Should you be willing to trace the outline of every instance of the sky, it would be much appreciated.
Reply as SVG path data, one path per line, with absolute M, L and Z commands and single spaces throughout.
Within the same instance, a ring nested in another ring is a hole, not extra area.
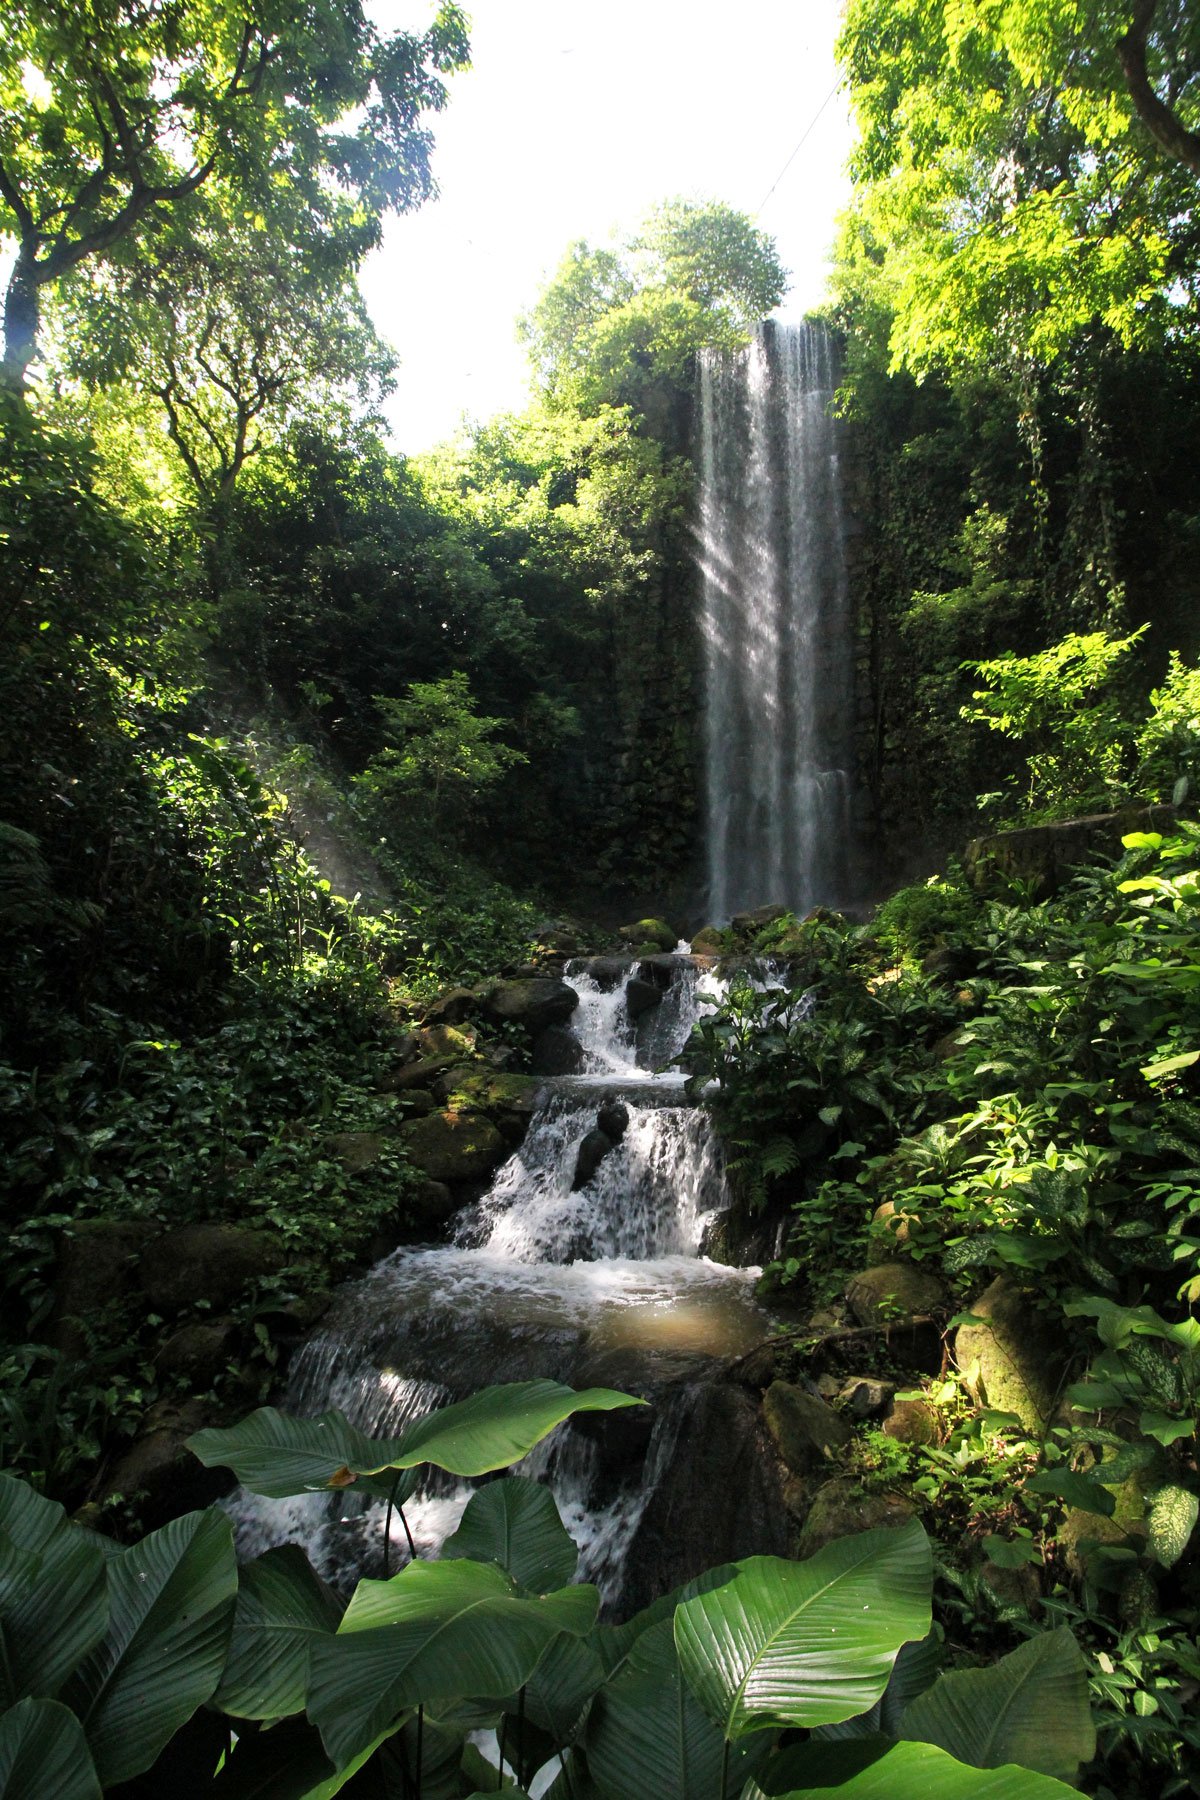
M 529 373 L 513 328 L 575 239 L 599 242 L 633 228 L 660 202 L 675 197 L 722 200 L 751 215 L 774 239 L 794 282 L 779 316 L 796 317 L 821 299 L 835 216 L 847 196 L 844 168 L 852 137 L 832 52 L 841 0 L 742 0 L 737 8 L 725 0 L 476 0 L 471 12 L 472 69 L 451 78 L 447 109 L 432 120 L 439 197 L 414 215 L 388 219 L 383 245 L 368 261 L 361 282 L 377 328 L 401 355 L 397 387 L 385 410 L 396 447 L 412 454 L 454 435 L 464 417 L 479 420 L 526 404 Z M 383 29 L 423 30 L 435 10 L 426 0 L 375 0 L 371 14 Z

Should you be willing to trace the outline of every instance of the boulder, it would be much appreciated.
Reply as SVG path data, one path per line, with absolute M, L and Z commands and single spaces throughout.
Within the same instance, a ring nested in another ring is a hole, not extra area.
M 213 1385 L 236 1355 L 241 1330 L 232 1319 L 215 1319 L 186 1324 L 170 1336 L 161 1347 L 155 1359 L 155 1375 L 160 1380 L 179 1379 L 195 1389 L 206 1389 Z
M 883 1433 L 899 1442 L 918 1445 L 934 1445 L 940 1443 L 943 1433 L 940 1416 L 933 1405 L 922 1399 L 894 1399 L 889 1413 L 882 1426 Z
M 378 1084 L 382 1092 L 389 1093 L 404 1093 L 412 1089 L 428 1088 L 434 1079 L 446 1069 L 461 1060 L 461 1055 L 453 1052 L 434 1056 L 426 1057 L 386 1072 Z
M 404 1202 L 407 1209 L 422 1224 L 442 1224 L 452 1216 L 457 1207 L 452 1191 L 445 1183 L 424 1175 L 405 1191 Z
M 1170 833 L 1179 821 L 1180 813 L 1172 804 L 1133 805 L 1116 811 L 1021 828 L 976 839 L 967 845 L 964 858 L 967 875 L 976 891 L 986 894 L 1004 890 L 1016 880 L 1030 885 L 1039 899 L 1056 892 L 1074 868 L 1093 860 L 1097 854 L 1119 856 L 1122 836 L 1137 831 Z
M 564 1024 L 576 1009 L 579 995 L 566 983 L 551 977 L 535 977 L 528 979 L 497 982 L 486 990 L 482 1001 L 484 1014 L 494 1024 L 517 1023 L 533 1038 L 550 1026 Z
M 630 1020 L 635 1021 L 648 1010 L 660 1004 L 663 996 L 663 989 L 654 983 L 635 976 L 629 982 L 626 989 L 626 1007 Z
M 401 1140 L 411 1162 L 434 1181 L 453 1184 L 486 1180 L 507 1156 L 506 1146 L 497 1128 L 482 1113 L 447 1109 L 417 1120 L 403 1128 Z
M 461 1060 L 472 1055 L 475 1050 L 477 1038 L 474 1029 L 444 1024 L 423 1026 L 417 1034 L 420 1047 L 426 1057 L 453 1056 Z
M 831 1454 L 849 1443 L 853 1432 L 846 1422 L 817 1396 L 789 1382 L 776 1379 L 767 1390 L 763 1400 L 763 1416 L 784 1464 L 795 1474 L 803 1475 L 830 1458 Z
M 680 958 L 674 954 L 661 953 L 641 958 L 638 967 L 638 978 L 654 985 L 663 993 L 670 988 L 679 976 L 680 968 Z
M 458 1025 L 470 1018 L 479 1008 L 479 999 L 475 993 L 464 987 L 454 987 L 439 995 L 427 1009 L 422 1021 L 426 1027 Z
M 1040 1432 L 1053 1416 L 1064 1371 L 1061 1340 L 1027 1294 L 1002 1274 L 968 1308 L 982 1323 L 959 1326 L 954 1343 L 954 1358 L 975 1398 L 993 1410 L 1015 1413 L 1029 1431 Z
M 110 1219 L 79 1219 L 59 1239 L 55 1284 L 56 1304 L 51 1336 L 54 1346 L 70 1357 L 83 1357 L 88 1349 L 84 1321 L 94 1321 L 108 1303 L 129 1298 L 139 1287 L 138 1258 L 158 1232 L 159 1226 L 137 1221 Z
M 837 1539 L 873 1529 L 903 1525 L 914 1515 L 914 1509 L 908 1501 L 892 1494 L 864 1492 L 852 1477 L 841 1476 L 823 1484 L 813 1499 L 798 1540 L 795 1553 L 801 1558 L 807 1558 Z
M 679 940 L 677 932 L 663 920 L 658 918 L 647 918 L 619 928 L 618 935 L 622 940 L 636 947 L 652 945 L 663 952 L 672 951 Z
M 899 1260 L 872 1267 L 855 1275 L 847 1285 L 846 1297 L 860 1326 L 882 1325 L 898 1318 L 908 1319 L 940 1311 L 947 1303 L 947 1293 L 940 1279 L 913 1263 Z
M 896 1383 L 871 1377 L 850 1377 L 839 1388 L 838 1399 L 848 1413 L 859 1420 L 882 1414 L 886 1409 L 896 1389 Z
M 577 1074 L 582 1070 L 584 1059 L 583 1047 L 574 1032 L 567 1025 L 550 1025 L 540 1032 L 533 1042 L 530 1064 L 533 1075 L 542 1077 Z
M 628 1127 L 630 1117 L 628 1107 L 619 1101 L 611 1100 L 602 1105 L 597 1114 L 597 1126 L 615 1144 L 622 1139 Z
M 927 977 L 955 987 L 976 973 L 978 968 L 978 957 L 972 950 L 959 946 L 943 946 L 932 950 L 923 958 L 922 971 Z
M 324 1141 L 329 1155 L 338 1160 L 349 1173 L 361 1173 L 380 1160 L 389 1146 L 390 1140 L 381 1133 L 364 1131 L 348 1131 L 330 1134 Z
M 720 929 L 714 926 L 705 926 L 692 937 L 691 950 L 693 954 L 707 956 L 719 955 L 725 947 L 724 935 Z
M 580 1144 L 572 1184 L 572 1191 L 577 1191 L 589 1182 L 603 1160 L 614 1147 L 614 1140 L 606 1133 L 597 1127 L 587 1133 Z
M 886 1262 L 897 1256 L 910 1241 L 910 1223 L 916 1219 L 916 1214 L 897 1210 L 895 1202 L 888 1200 L 877 1207 L 873 1215 L 868 1257 L 872 1265 Z
M 442 1105 L 453 1111 L 483 1113 L 495 1123 L 509 1145 L 514 1147 L 522 1141 L 536 1106 L 541 1084 L 538 1079 L 524 1074 L 501 1071 L 481 1062 L 453 1067 L 438 1079 L 434 1091 Z
M 118 1496 L 136 1503 L 140 1520 L 149 1530 L 186 1511 L 206 1507 L 236 1485 L 231 1470 L 205 1467 L 186 1447 L 186 1439 L 215 1420 L 203 1402 L 192 1398 L 180 1404 L 160 1400 L 146 1413 L 141 1430 L 129 1448 L 110 1465 L 95 1486 L 98 1497 Z
M 139 1281 L 156 1310 L 169 1315 L 203 1301 L 218 1311 L 228 1310 L 250 1284 L 281 1272 L 289 1257 L 279 1239 L 264 1230 L 228 1223 L 198 1223 L 170 1230 L 154 1240 L 144 1251 L 139 1262 Z
M 601 991 L 610 992 L 620 985 L 631 965 L 631 959 L 626 956 L 610 956 L 596 956 L 586 960 L 581 967 L 581 973 L 591 980 Z

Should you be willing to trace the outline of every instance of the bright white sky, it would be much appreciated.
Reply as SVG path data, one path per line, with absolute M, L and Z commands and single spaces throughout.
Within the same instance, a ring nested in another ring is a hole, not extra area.
M 472 69 L 452 79 L 447 109 L 433 121 L 440 198 L 413 216 L 388 220 L 383 247 L 368 261 L 362 284 L 377 327 L 402 356 L 397 389 L 387 409 L 397 448 L 413 453 L 454 434 L 464 414 L 479 420 L 526 403 L 528 371 L 513 328 L 573 240 L 632 229 L 657 203 L 675 197 L 723 200 L 753 216 L 775 239 L 793 285 L 780 316 L 795 316 L 821 300 L 836 211 L 845 201 L 850 129 L 832 55 L 841 0 L 688 0 L 475 0 L 471 23 Z M 375 0 L 371 13 L 382 28 L 423 29 L 433 15 L 432 0 Z M 779 178 L 806 129 L 808 139 Z

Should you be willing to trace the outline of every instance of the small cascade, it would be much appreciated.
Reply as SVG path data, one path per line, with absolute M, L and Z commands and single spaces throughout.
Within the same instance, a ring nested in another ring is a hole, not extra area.
M 849 816 L 853 707 L 853 649 L 833 401 L 836 380 L 833 344 L 823 326 L 761 325 L 747 351 L 730 357 L 708 352 L 701 358 L 699 388 L 701 498 L 698 537 L 705 664 L 708 909 L 717 921 L 766 902 L 783 902 L 800 913 L 819 903 L 841 904 L 850 898 Z
M 595 1581 L 610 1612 L 622 1610 L 627 1568 L 645 1566 L 651 1553 L 638 1550 L 667 1476 L 678 1486 L 679 1457 L 706 1451 L 680 1425 L 696 1412 L 695 1394 L 767 1333 L 768 1321 L 752 1295 L 756 1270 L 731 1269 L 699 1255 L 705 1225 L 728 1201 L 721 1155 L 705 1111 L 686 1102 L 682 1075 L 659 1067 L 681 1049 L 696 1018 L 716 1002 L 689 956 L 657 961 L 669 982 L 658 1005 L 631 1020 L 627 990 L 640 965 L 634 960 L 605 986 L 582 964 L 566 971 L 581 1000 L 572 1023 L 583 1047 L 584 1073 L 548 1081 L 523 1143 L 478 1202 L 459 1214 L 452 1245 L 398 1250 L 348 1289 L 292 1365 L 285 1408 L 307 1416 L 335 1406 L 373 1435 L 393 1435 L 430 1409 L 494 1383 L 542 1377 L 639 1393 L 651 1407 L 607 1417 L 602 1427 L 568 1423 L 539 1446 L 518 1472 L 549 1483 L 581 1551 L 580 1578 Z M 242 1494 L 230 1503 L 245 1554 L 288 1540 L 302 1543 L 322 1575 L 344 1587 L 381 1567 L 382 1505 L 350 1492 L 274 1502 Z M 434 1471 L 404 1511 L 420 1554 L 433 1554 L 461 1517 L 471 1486 Z M 595 1164 L 581 1164 L 580 1152 L 604 1116 L 610 1133 Z M 695 1541 L 717 1555 L 703 1529 L 704 1482 L 694 1482 Z M 392 1566 L 407 1554 L 401 1527 L 392 1522 Z

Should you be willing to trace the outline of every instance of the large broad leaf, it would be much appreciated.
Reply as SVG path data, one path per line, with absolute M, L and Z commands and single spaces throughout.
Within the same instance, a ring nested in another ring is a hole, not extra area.
M 272 1725 L 268 1731 L 240 1730 L 233 1750 L 212 1785 L 212 1800 L 305 1800 L 335 1773 L 317 1731 L 306 1719 L 290 1719 Z
M 290 1545 L 272 1549 L 241 1569 L 229 1654 L 214 1703 L 234 1716 L 265 1721 L 305 1711 L 310 1648 L 315 1636 L 332 1636 L 345 1609 L 336 1595 L 319 1579 L 300 1548 Z
M 655 1800 L 720 1800 L 723 1794 L 737 1794 L 769 1747 L 765 1740 L 750 1753 L 740 1748 L 730 1751 L 722 1735 L 690 1692 L 682 1676 L 670 1620 L 662 1620 L 640 1635 L 615 1677 L 596 1694 L 582 1739 L 590 1778 L 604 1800 L 628 1800 L 631 1795 L 653 1796 Z
M 532 1674 L 547 1645 L 561 1632 L 584 1635 L 594 1621 L 598 1598 L 594 1588 L 576 1587 L 543 1598 L 522 1594 L 510 1577 L 495 1565 L 466 1561 L 413 1562 L 390 1581 L 361 1581 L 335 1638 L 313 1642 L 308 1712 L 321 1731 L 328 1752 L 339 1768 L 415 1706 L 466 1697 L 503 1699 L 516 1693 Z
M 607 1411 L 644 1402 L 634 1397 L 599 1388 L 576 1392 L 556 1382 L 542 1380 L 494 1387 L 427 1415 L 397 1439 L 369 1438 L 335 1409 L 310 1420 L 294 1419 L 271 1408 L 259 1409 L 233 1428 L 203 1430 L 188 1440 L 188 1446 L 206 1466 L 229 1466 L 249 1490 L 277 1499 L 319 1488 L 348 1486 L 363 1476 L 430 1463 L 464 1476 L 479 1476 L 519 1461 L 557 1425 L 577 1411 Z
M 563 1587 L 575 1576 L 579 1550 L 563 1525 L 551 1490 L 525 1478 L 511 1477 L 486 1485 L 470 1498 L 457 1531 L 445 1541 L 441 1554 L 444 1559 L 462 1558 L 494 1562 L 506 1570 L 520 1586 L 541 1594 Z
M 0 1711 L 27 1696 L 53 1698 L 69 1675 L 102 1638 L 109 1618 L 104 1558 L 97 1542 L 70 1522 L 62 1509 L 10 1478 L 0 1479 Z
M 835 1541 L 803 1563 L 756 1556 L 738 1564 L 732 1580 L 677 1607 L 673 1629 L 684 1675 L 706 1711 L 730 1740 L 762 1727 L 815 1726 L 852 1717 L 869 1709 L 883 1694 L 900 1646 L 929 1632 L 932 1567 L 928 1539 L 916 1521 L 899 1529 L 871 1531 Z
M 716 1566 L 666 1594 L 623 1623 L 598 1627 L 589 1641 L 610 1676 L 615 1674 L 639 1637 L 653 1625 L 664 1619 L 673 1619 L 677 1608 L 684 1601 L 721 1586 L 736 1576 L 738 1564 L 728 1563 Z
M 764 1800 L 768 1794 L 779 1800 L 827 1800 L 834 1789 L 841 1800 L 1072 1800 L 1079 1800 L 1075 1790 L 1049 1777 L 1013 1766 L 985 1771 L 960 1763 L 934 1745 L 907 1742 L 886 1746 L 868 1766 L 855 1773 L 847 1773 L 845 1763 L 838 1767 L 838 1755 L 856 1751 L 859 1745 L 823 1745 L 807 1759 L 824 1767 L 814 1770 L 816 1781 L 801 1776 L 808 1746 L 788 1752 L 770 1767 L 772 1773 L 785 1766 L 796 1771 L 797 1783 L 782 1790 L 773 1780 L 769 1790 L 750 1785 L 742 1800 Z
M 0 1795 L 5 1800 L 76 1800 L 101 1800 L 100 1784 L 80 1723 L 68 1708 L 53 1700 L 27 1698 L 0 1715 Z
M 144 1539 L 107 1564 L 111 1619 L 104 1639 L 71 1678 L 62 1695 L 81 1718 L 98 1772 L 106 1788 L 146 1771 L 172 1736 L 216 1689 L 226 1655 L 236 1595 L 237 1575 L 230 1522 L 223 1513 L 215 1510 L 185 1514 Z
M 561 1747 L 571 1740 L 589 1701 L 605 1681 L 605 1669 L 589 1640 L 563 1634 L 549 1648 L 523 1690 L 525 1718 Z
M 1068 1783 L 1075 1779 L 1079 1766 L 1095 1754 L 1095 1731 L 1090 1710 L 1086 1666 L 1070 1631 L 1066 1626 L 1033 1637 L 991 1667 L 947 1673 L 905 1710 L 900 1736 L 938 1745 L 960 1761 L 987 1769 L 1015 1762 Z
M 901 1721 L 908 1706 L 937 1680 L 944 1658 L 944 1647 L 936 1632 L 932 1631 L 925 1639 L 905 1644 L 899 1652 L 882 1698 L 867 1712 L 845 1721 L 818 1727 L 813 1736 L 821 1741 L 835 1741 L 876 1736 L 892 1739 L 901 1736 Z

